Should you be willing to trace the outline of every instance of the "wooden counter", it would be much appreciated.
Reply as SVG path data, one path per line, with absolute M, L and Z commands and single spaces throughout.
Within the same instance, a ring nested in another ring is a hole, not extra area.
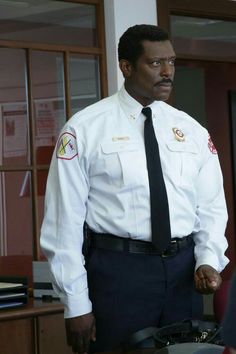
M 43 302 L 39 300 L 30 299 L 29 304 L 23 307 L 14 309 L 0 310 L 0 333 L 1 353 L 6 354 L 72 354 L 72 350 L 67 346 L 65 333 L 63 313 L 63 306 L 59 301 L 47 302 Z
M 12 309 L 8 309 L 0 310 L 0 321 L 19 319 L 31 317 L 35 317 L 52 314 L 63 313 L 63 305 L 58 301 L 47 302 L 30 298 L 28 304 L 25 306 L 20 307 Z
M 63 306 L 59 301 L 45 302 L 30 298 L 28 305 L 20 308 L 4 310 L 0 310 L 0 340 L 1 354 L 73 354 L 71 348 L 67 346 L 64 324 L 63 311 Z M 156 350 L 150 349 L 137 349 L 126 354 L 154 354 Z M 120 354 L 123 352 L 119 351 L 107 352 L 103 354 Z

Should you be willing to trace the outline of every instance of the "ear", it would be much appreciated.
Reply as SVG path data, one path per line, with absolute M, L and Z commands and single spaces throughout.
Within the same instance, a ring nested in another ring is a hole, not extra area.
M 132 64 L 127 60 L 123 59 L 121 59 L 119 63 L 120 70 L 122 71 L 124 78 L 129 78 L 131 76 L 133 68 Z

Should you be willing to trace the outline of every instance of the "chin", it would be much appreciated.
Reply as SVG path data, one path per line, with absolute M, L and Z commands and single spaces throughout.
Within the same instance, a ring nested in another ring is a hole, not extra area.
M 158 95 L 155 99 L 155 100 L 160 101 L 167 101 L 168 100 L 170 95 Z
M 164 91 L 164 90 L 160 92 L 156 92 L 154 96 L 155 96 L 155 100 L 160 101 L 167 101 L 169 99 L 171 91 L 170 90 L 166 91 L 168 90 Z

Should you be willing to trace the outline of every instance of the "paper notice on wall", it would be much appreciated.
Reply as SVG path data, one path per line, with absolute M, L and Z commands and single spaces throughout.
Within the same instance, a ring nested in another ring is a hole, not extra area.
M 36 127 L 36 145 L 38 146 L 53 145 L 53 138 L 54 138 L 56 122 L 54 108 L 53 103 L 52 101 L 48 101 L 44 100 L 46 101 L 41 101 L 35 102 Z
M 35 101 L 35 107 L 36 129 L 36 147 L 43 146 L 54 146 L 58 137 L 60 131 L 66 120 L 64 102 L 57 99 L 49 99 L 45 100 L 42 99 Z
M 4 158 L 14 157 L 25 156 L 27 152 L 27 111 L 26 104 L 6 104 L 1 107 L 2 118 L 3 138 L 3 145 L 2 149 Z

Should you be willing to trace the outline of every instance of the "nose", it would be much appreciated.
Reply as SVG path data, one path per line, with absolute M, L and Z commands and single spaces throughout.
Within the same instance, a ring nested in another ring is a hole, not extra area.
M 163 61 L 161 67 L 161 71 L 160 73 L 161 77 L 166 77 L 168 78 L 172 76 L 173 72 L 173 65 L 170 65 L 168 61 Z

